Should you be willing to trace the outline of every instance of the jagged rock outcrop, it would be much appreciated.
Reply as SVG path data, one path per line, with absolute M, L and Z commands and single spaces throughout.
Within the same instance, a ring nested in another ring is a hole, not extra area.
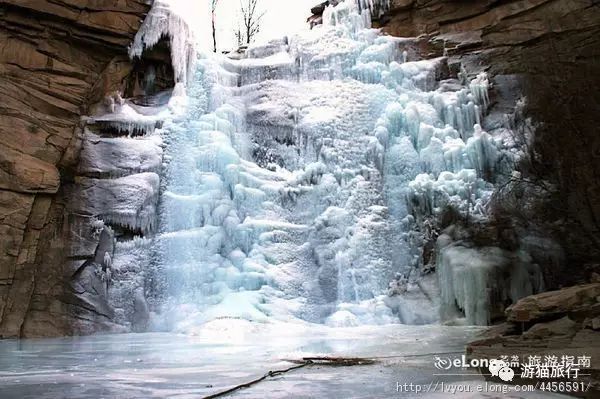
M 104 254 L 97 248 L 113 243 L 105 230 L 81 232 L 82 240 L 77 243 L 78 249 L 71 248 L 67 238 L 78 215 L 65 213 L 66 201 L 64 187 L 73 181 L 82 137 L 81 116 L 87 114 L 89 106 L 102 100 L 108 93 L 124 90 L 130 84 L 127 79 L 134 67 L 127 55 L 127 49 L 150 7 L 150 2 L 143 0 L 116 1 L 112 0 L 0 0 L 0 90 L 3 100 L 0 109 L 0 254 L 0 337 L 61 335 L 87 331 L 74 325 L 73 320 L 81 319 L 85 326 L 109 322 L 109 309 L 103 311 L 76 292 L 99 293 L 103 286 L 95 277 L 79 278 L 78 288 L 69 283 L 77 276 L 93 274 L 91 269 L 81 268 L 87 258 Z

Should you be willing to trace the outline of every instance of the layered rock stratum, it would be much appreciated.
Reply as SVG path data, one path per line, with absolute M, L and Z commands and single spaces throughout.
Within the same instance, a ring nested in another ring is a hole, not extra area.
M 590 398 L 597 397 L 600 386 L 600 371 L 596 360 L 600 354 L 600 283 L 591 283 L 543 293 L 524 298 L 507 309 L 507 322 L 492 328 L 484 333 L 480 338 L 469 345 L 467 351 L 470 357 L 491 359 L 514 355 L 519 356 L 523 365 L 528 363 L 528 357 L 537 356 L 546 359 L 549 355 L 560 359 L 564 356 L 587 356 L 590 360 L 590 367 L 581 367 L 581 377 L 575 378 L 566 376 L 551 379 L 556 382 L 581 381 L 591 384 L 586 392 L 573 392 L 575 396 Z M 516 370 L 517 378 L 513 383 L 528 384 L 545 380 L 528 378 L 521 368 Z
M 133 67 L 126 52 L 150 7 L 150 2 L 142 0 L 1 0 L 0 6 L 0 90 L 3 100 L 0 109 L 0 246 L 0 337 L 52 336 L 95 331 L 98 325 L 109 322 L 108 311 L 86 302 L 78 293 L 73 281 L 79 272 L 80 260 L 72 255 L 70 238 L 73 219 L 78 216 L 65 211 L 67 199 L 64 188 L 74 181 L 82 138 L 81 116 L 89 113 L 89 106 L 102 100 L 109 93 L 122 90 Z M 77 328 L 75 320 L 81 320 L 88 330 Z M 93 286 L 80 288 L 94 290 Z

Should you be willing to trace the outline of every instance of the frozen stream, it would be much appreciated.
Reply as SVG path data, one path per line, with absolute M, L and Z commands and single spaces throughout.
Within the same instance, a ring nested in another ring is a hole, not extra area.
M 223 319 L 207 324 L 194 336 L 167 334 L 134 334 L 37 340 L 0 341 L 0 395 L 1 399 L 110 398 L 130 399 L 135 398 L 199 398 L 254 379 L 271 370 L 287 368 L 293 364 L 283 361 L 312 355 L 369 356 L 400 356 L 384 359 L 376 365 L 345 367 L 315 367 L 300 369 L 240 391 L 229 397 L 258 398 L 342 398 L 449 397 L 447 393 L 423 394 L 397 392 L 397 383 L 429 384 L 432 380 L 468 384 L 474 388 L 485 383 L 480 376 L 450 377 L 435 376 L 433 355 L 416 358 L 402 358 L 402 355 L 456 352 L 462 353 L 466 340 L 476 332 L 476 328 L 431 326 L 407 326 L 399 325 L 332 329 L 324 326 L 307 326 L 253 323 L 239 320 Z M 462 394 L 453 397 L 518 397 L 539 398 L 551 396 L 536 394 L 514 396 L 502 394 Z

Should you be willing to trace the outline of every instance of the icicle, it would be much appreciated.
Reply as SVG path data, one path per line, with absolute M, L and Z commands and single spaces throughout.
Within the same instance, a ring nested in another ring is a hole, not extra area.
M 109 252 L 105 252 L 103 259 L 103 265 L 107 268 L 111 268 L 112 264 L 112 258 Z
M 447 170 L 444 151 L 443 147 L 444 143 L 436 137 L 432 137 L 428 145 L 420 152 L 421 159 L 425 165 L 424 169 L 428 173 L 439 175 L 442 171 Z
M 181 16 L 177 15 L 171 8 L 167 0 L 155 0 L 151 9 L 135 37 L 129 51 L 130 58 L 140 58 L 145 50 L 153 47 L 164 37 L 169 38 L 172 58 L 172 63 L 175 74 L 175 82 L 188 83 L 188 79 L 191 74 L 192 69 L 196 56 L 195 40 L 191 29 Z
M 497 247 L 473 248 L 468 248 L 455 244 L 444 243 L 439 251 L 436 268 L 440 284 L 442 304 L 441 311 L 443 319 L 447 320 L 457 317 L 457 311 L 461 311 L 464 315 L 468 324 L 485 325 L 490 323 L 490 310 L 492 302 L 499 303 L 513 303 L 525 296 L 537 293 L 544 286 L 540 284 L 541 278 L 541 271 L 535 265 L 531 265 L 531 259 L 524 253 L 518 252 L 516 256 Z M 438 245 L 447 240 L 443 234 L 438 241 Z
M 465 144 L 463 140 L 459 138 L 454 139 L 450 138 L 443 144 L 444 157 L 449 170 L 455 173 L 463 169 L 467 169 L 471 167 L 471 165 L 465 155 Z
M 466 151 L 469 157 L 471 164 L 477 171 L 479 177 L 489 179 L 494 176 L 495 167 L 498 156 L 498 151 L 489 134 L 483 131 L 479 125 L 475 125 L 474 133 L 473 137 L 469 138 L 466 145 Z
M 91 193 L 104 200 L 99 204 L 102 219 L 108 224 L 122 226 L 134 231 L 140 231 L 144 234 L 154 231 L 157 218 L 156 206 L 158 201 L 159 185 L 159 176 L 154 173 L 143 173 L 110 180 L 96 180 L 93 186 L 89 189 Z
M 476 78 L 471 81 L 469 86 L 472 93 L 478 105 L 480 105 L 484 113 L 487 109 L 489 104 L 489 97 L 488 93 L 490 84 L 488 78 L 487 73 L 481 72 Z
M 409 183 L 409 191 L 407 197 L 411 212 L 419 221 L 429 216 L 439 216 L 446 206 L 450 205 L 465 215 L 476 216 L 482 216 L 480 212 L 484 209 L 483 204 L 487 202 L 491 193 L 491 186 L 483 180 L 478 178 L 475 170 L 469 169 L 463 169 L 456 173 L 445 171 L 439 174 L 437 180 L 431 174 L 421 174 Z
M 118 133 L 123 133 L 130 137 L 135 136 L 143 136 L 148 135 L 161 125 L 161 119 L 162 115 L 159 113 L 155 115 L 146 115 L 138 113 L 129 103 L 124 103 L 115 107 L 115 112 L 97 116 L 85 118 L 89 126 L 97 125 L 101 128 L 107 128 Z

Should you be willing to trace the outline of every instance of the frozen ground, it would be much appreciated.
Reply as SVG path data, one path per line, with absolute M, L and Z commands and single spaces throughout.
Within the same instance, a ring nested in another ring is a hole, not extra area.
M 397 383 L 429 384 L 437 381 L 475 388 L 485 383 L 480 376 L 450 377 L 435 376 L 433 354 L 453 352 L 462 353 L 466 341 L 476 332 L 477 328 L 430 326 L 406 326 L 400 325 L 340 328 L 300 324 L 262 324 L 230 319 L 222 319 L 206 324 L 193 335 L 154 334 L 135 334 L 0 342 L 0 395 L 1 399 L 110 398 L 128 399 L 173 398 L 199 398 L 254 379 L 271 370 L 286 368 L 293 365 L 283 359 L 296 359 L 309 355 L 369 356 L 387 356 L 375 365 L 346 367 L 313 367 L 296 370 L 235 393 L 229 397 L 252 398 L 369 398 L 420 397 L 494 398 L 498 397 L 547 398 L 548 394 L 453 394 L 444 393 L 424 394 L 397 392 Z M 406 357 L 414 354 L 425 355 L 420 357 Z

